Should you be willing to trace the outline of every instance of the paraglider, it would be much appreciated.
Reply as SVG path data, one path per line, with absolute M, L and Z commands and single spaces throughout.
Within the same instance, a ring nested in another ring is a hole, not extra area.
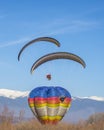
M 50 37 L 41 37 L 34 39 L 29 42 L 23 46 L 18 55 L 18 62 L 20 59 L 21 54 L 25 48 L 32 44 L 36 42 L 44 41 L 53 43 L 54 44 L 59 47 L 60 47 L 60 43 L 55 39 Z
M 61 87 L 55 86 L 57 87 L 49 86 L 51 87 L 41 86 L 43 87 L 38 87 L 32 90 L 29 95 L 28 102 L 29 105 L 32 111 L 38 120 L 43 124 L 56 124 L 63 118 L 65 114 L 69 109 L 71 105 L 71 99 L 72 101 L 70 93 L 65 89 Z
M 32 65 L 31 69 L 31 73 L 33 73 L 33 72 L 37 67 L 46 62 L 51 60 L 60 59 L 66 59 L 73 60 L 79 63 L 85 68 L 86 65 L 84 61 L 78 56 L 74 54 L 66 52 L 58 52 L 54 53 L 51 53 L 44 56 L 40 58 Z
M 46 77 L 48 80 L 51 80 L 51 74 L 47 74 Z

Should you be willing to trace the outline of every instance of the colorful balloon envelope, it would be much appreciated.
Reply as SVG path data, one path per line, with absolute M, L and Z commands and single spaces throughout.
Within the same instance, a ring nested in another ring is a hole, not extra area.
M 71 99 L 72 101 L 70 93 L 65 89 L 61 87 L 56 87 L 50 86 L 52 87 L 41 86 L 43 87 L 38 87 L 32 90 L 29 95 L 28 102 L 29 105 L 32 111 L 39 121 L 43 124 L 57 124 L 61 119 L 62 121 L 62 119 L 70 107 L 71 105 Z

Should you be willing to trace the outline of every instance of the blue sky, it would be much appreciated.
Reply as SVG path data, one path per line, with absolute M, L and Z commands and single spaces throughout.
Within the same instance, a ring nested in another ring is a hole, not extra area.
M 16 90 L 29 91 L 38 86 L 61 86 L 67 89 L 74 96 L 99 96 L 104 97 L 104 43 L 104 0 L 87 0 L 86 1 L 80 0 L 51 0 L 53 1 L 45 0 L 32 0 L 28 1 L 24 0 L 13 0 L 5 1 L 1 0 L 0 3 L 0 88 L 12 89 Z M 43 64 L 36 69 L 33 75 L 30 74 L 30 69 L 32 65 L 37 59 L 46 54 L 57 51 L 64 51 L 68 52 L 73 53 L 81 57 L 86 63 L 86 68 L 84 69 L 79 63 L 69 60 L 63 60 L 51 61 Z M 55 38 L 61 43 L 61 47 L 59 48 L 54 45 L 50 43 L 42 42 L 35 44 L 26 48 L 22 54 L 20 62 L 18 62 L 17 57 L 20 50 L 27 42 L 31 40 L 42 36 L 47 36 Z M 46 80 L 46 74 L 51 73 L 52 77 L 51 81 Z

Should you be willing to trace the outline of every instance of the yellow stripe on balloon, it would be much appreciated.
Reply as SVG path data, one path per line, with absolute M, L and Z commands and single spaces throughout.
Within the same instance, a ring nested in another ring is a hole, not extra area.
M 48 107 L 54 107 L 52 108 L 56 107 L 60 107 L 61 106 L 66 108 L 71 106 L 69 105 L 71 104 L 64 104 L 60 103 L 58 104 L 47 104 Z
M 61 120 L 62 118 L 62 116 L 43 116 L 41 117 L 40 118 L 40 119 L 45 120 Z
M 54 107 L 52 108 L 58 107 L 61 105 L 59 104 L 47 104 L 48 107 Z
M 30 103 L 29 106 L 32 107 L 38 107 L 36 108 L 41 107 L 57 107 L 61 106 L 67 108 L 68 106 L 69 108 L 71 104 L 66 104 L 62 103 L 56 104 L 50 104 L 46 103 L 38 104 Z
M 70 107 L 71 104 L 68 104 L 60 103 L 60 106 L 65 107 L 65 108 Z
M 37 104 L 32 103 L 28 105 L 31 107 L 42 107 L 47 106 L 47 103 Z

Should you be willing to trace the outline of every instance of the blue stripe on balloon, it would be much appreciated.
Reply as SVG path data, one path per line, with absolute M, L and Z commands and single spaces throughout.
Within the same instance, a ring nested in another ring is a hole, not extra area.
M 43 87 L 38 87 L 32 90 L 29 95 L 30 98 L 41 97 L 45 98 L 50 97 L 67 97 L 71 98 L 71 96 L 69 92 L 65 89 L 61 87 L 56 86 L 58 87 L 49 86 L 51 87 L 41 86 Z

